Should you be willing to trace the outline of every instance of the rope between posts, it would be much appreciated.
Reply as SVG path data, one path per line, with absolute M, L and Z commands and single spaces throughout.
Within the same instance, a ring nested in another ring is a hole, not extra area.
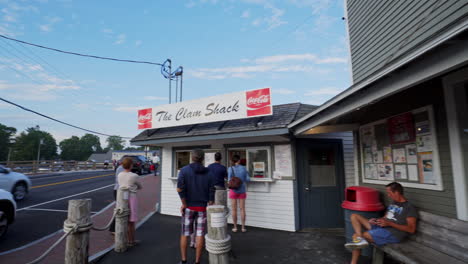
M 231 250 L 231 244 L 230 239 L 231 241 L 231 237 L 229 234 L 225 239 L 221 240 L 215 240 L 208 237 L 208 235 L 205 235 L 206 245 L 206 250 L 210 253 L 219 255 L 229 253 Z
M 86 223 L 82 225 L 81 225 L 70 223 L 66 220 L 65 222 L 64 220 L 64 225 L 63 229 L 64 233 L 54 244 L 39 257 L 32 261 L 27 263 L 28 264 L 35 264 L 40 262 L 55 248 L 69 235 L 73 233 L 78 233 L 85 232 L 90 230 L 92 226 L 92 222 Z

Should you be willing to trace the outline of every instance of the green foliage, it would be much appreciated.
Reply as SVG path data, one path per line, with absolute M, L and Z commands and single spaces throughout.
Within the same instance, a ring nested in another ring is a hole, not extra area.
M 56 141 L 50 133 L 43 131 L 41 131 L 39 126 L 34 127 L 28 128 L 18 136 L 16 137 L 16 141 L 12 155 L 11 160 L 36 160 L 39 148 L 40 141 L 42 140 L 42 143 L 40 147 L 40 160 L 49 160 L 57 158 L 57 145 Z
M 0 123 L 0 161 L 4 161 L 7 160 L 10 147 L 12 147 L 13 144 L 11 142 L 15 133 L 17 132 L 16 128 L 6 126 Z
M 100 142 L 99 137 L 91 134 L 86 134 L 80 138 L 76 136 L 73 136 L 60 142 L 61 156 L 61 160 L 76 160 L 83 161 L 88 159 L 90 155 L 96 152 L 103 152 Z
M 108 144 L 107 148 L 113 150 L 122 150 L 124 149 L 124 145 L 125 141 L 119 136 L 109 136 L 106 141 Z

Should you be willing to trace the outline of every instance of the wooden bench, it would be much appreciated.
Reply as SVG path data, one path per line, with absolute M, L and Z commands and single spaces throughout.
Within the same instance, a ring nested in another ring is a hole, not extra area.
M 384 252 L 393 258 L 404 263 L 430 263 L 453 264 L 464 264 L 468 263 L 468 222 L 458 220 L 436 215 L 426 212 L 420 211 L 416 233 L 412 235 L 406 240 L 398 244 L 391 244 L 380 247 L 374 247 L 373 264 L 379 264 L 383 263 L 384 256 Z

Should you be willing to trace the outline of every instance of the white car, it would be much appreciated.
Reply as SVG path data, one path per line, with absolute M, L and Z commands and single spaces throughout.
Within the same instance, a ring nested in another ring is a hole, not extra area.
M 8 226 L 14 222 L 16 214 L 16 204 L 11 193 L 8 192 L 3 190 L 0 190 L 0 238 L 2 238 L 6 233 L 8 229 Z
M 16 201 L 23 200 L 28 193 L 31 187 L 31 182 L 29 178 L 23 174 L 11 171 L 11 169 L 4 167 L 0 165 L 0 188 L 11 193 Z

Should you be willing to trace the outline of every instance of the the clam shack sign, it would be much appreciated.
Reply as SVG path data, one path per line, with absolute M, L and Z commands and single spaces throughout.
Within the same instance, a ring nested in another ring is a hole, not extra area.
M 272 109 L 270 87 L 261 89 L 210 97 L 173 104 L 138 110 L 138 129 L 160 128 L 220 121 L 262 116 L 272 115 Z

